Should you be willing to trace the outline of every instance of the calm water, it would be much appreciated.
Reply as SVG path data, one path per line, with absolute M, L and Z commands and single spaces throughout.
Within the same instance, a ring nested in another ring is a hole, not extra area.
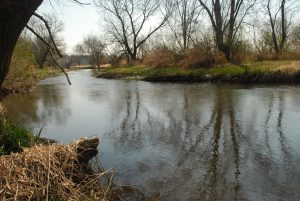
M 32 92 L 21 95 L 13 95 L 7 98 L 4 103 L 8 109 L 10 118 L 21 123 L 37 132 L 43 126 L 42 136 L 65 142 L 84 136 L 97 136 L 101 138 L 100 153 L 101 160 L 105 168 L 113 168 L 117 174 L 116 184 L 134 185 L 141 189 L 147 197 L 173 201 L 190 200 L 251 200 L 256 201 L 283 200 L 300 201 L 300 86 L 288 86 L 193 84 L 166 84 L 131 81 L 106 80 L 93 78 L 90 70 L 71 73 L 72 86 L 68 86 L 63 76 L 47 79 L 41 82 Z

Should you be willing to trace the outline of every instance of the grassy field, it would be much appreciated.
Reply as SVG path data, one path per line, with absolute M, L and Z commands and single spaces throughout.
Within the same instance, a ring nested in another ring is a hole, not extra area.
M 200 82 L 204 81 L 227 82 L 245 82 L 254 83 L 256 82 L 261 83 L 265 82 L 284 83 L 293 83 L 300 82 L 300 61 L 265 61 L 261 62 L 253 62 L 239 65 L 229 64 L 208 68 L 200 68 L 188 69 L 176 67 L 157 68 L 144 66 L 118 67 L 111 67 L 99 73 L 97 77 L 101 78 L 120 79 L 129 79 L 151 81 L 159 81 L 182 82 Z

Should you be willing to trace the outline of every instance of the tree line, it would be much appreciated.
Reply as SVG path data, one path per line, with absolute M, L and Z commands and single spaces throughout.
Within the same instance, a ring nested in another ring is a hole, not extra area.
M 99 8 L 100 14 L 104 20 L 104 34 L 92 36 L 103 41 L 99 43 L 102 48 L 102 55 L 105 54 L 110 62 L 126 59 L 130 63 L 143 62 L 150 63 L 156 60 L 168 60 L 162 63 L 179 63 L 183 61 L 188 66 L 205 66 L 220 62 L 242 62 L 247 59 L 275 59 L 296 57 L 299 50 L 300 25 L 297 21 L 297 10 L 300 4 L 295 0 L 252 0 L 246 1 L 240 0 L 128 0 L 95 0 L 94 5 Z

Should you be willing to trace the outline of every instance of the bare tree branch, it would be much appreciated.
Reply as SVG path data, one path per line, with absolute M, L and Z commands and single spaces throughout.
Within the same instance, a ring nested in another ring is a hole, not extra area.
M 37 33 L 33 30 L 35 29 L 33 29 L 27 25 L 26 24 L 26 28 L 30 31 L 38 38 L 47 46 L 49 47 L 49 50 L 54 62 L 60 69 L 65 75 L 70 86 L 71 84 L 71 82 L 68 75 L 63 68 L 56 60 L 54 56 L 54 55 L 51 45 L 42 37 Z
M 47 30 L 51 40 L 56 52 L 59 56 L 60 57 L 62 58 L 63 57 L 58 48 L 55 41 L 50 28 L 48 23 L 46 19 L 40 15 L 36 13 L 33 13 L 33 17 L 34 16 L 38 18 L 43 21 L 44 24 Z
M 96 5 L 104 10 L 106 14 L 105 19 L 107 23 L 107 31 L 112 39 L 112 41 L 118 43 L 119 47 L 123 47 L 129 57 L 129 59 L 133 61 L 137 59 L 138 55 L 139 49 L 153 34 L 166 24 L 167 20 L 170 16 L 170 12 L 169 5 L 163 7 L 161 1 L 155 0 L 97 0 Z M 162 7 L 167 8 L 160 21 L 156 26 L 149 27 L 147 32 L 146 24 L 150 19 L 152 17 L 157 16 L 157 15 Z

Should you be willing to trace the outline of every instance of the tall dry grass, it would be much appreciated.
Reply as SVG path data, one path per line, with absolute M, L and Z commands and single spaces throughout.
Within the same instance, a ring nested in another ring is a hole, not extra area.
M 62 145 L 56 144 L 45 146 L 37 146 L 26 149 L 22 152 L 0 157 L 0 200 L 51 200 L 55 201 L 62 200 L 74 201 L 87 200 L 100 200 L 104 201 L 109 200 L 114 200 L 110 190 L 112 187 L 112 175 L 110 172 L 94 173 L 91 166 L 85 167 L 78 163 L 76 149 L 77 151 L 78 141 L 71 144 Z

